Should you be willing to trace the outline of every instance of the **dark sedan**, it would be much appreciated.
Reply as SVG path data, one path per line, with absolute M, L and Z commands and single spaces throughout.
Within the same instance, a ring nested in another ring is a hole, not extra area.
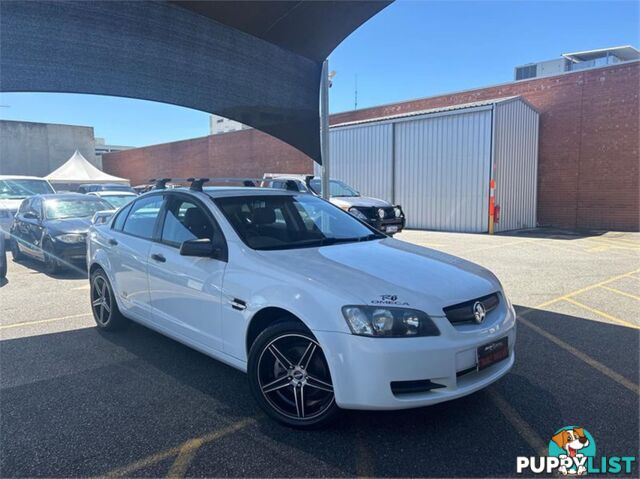
M 93 215 L 98 211 L 113 209 L 108 203 L 98 197 L 79 194 L 53 194 L 49 195 L 38 195 L 27 198 L 22 202 L 11 226 L 11 234 L 16 241 L 12 242 L 12 254 L 15 261 L 20 260 L 24 255 L 44 262 L 47 273 L 53 273 L 75 261 L 84 261 L 86 257 L 86 237 Z

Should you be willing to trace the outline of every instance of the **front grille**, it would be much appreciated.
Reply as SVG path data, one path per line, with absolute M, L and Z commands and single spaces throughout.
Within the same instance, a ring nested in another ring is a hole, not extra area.
M 477 301 L 483 304 L 487 315 L 488 314 L 499 305 L 499 297 L 497 292 L 489 295 L 478 298 L 443 308 L 445 315 L 452 324 L 469 323 L 475 322 L 473 306 Z
M 385 219 L 395 219 L 395 212 L 394 207 L 361 207 L 357 206 L 356 208 L 364 214 L 368 218 L 376 220 Z M 383 209 L 384 213 L 384 217 L 380 218 L 378 211 Z

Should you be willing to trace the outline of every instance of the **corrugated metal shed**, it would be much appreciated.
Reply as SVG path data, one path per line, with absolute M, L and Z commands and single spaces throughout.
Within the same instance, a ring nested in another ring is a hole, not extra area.
M 500 206 L 501 220 L 496 226 L 497 231 L 535 226 L 537 163 L 538 113 L 521 97 L 508 97 L 334 125 L 331 131 L 332 176 L 353 185 L 364 195 L 378 197 L 403 206 L 409 228 L 467 232 L 487 232 L 489 228 L 489 199 L 491 178 L 496 180 L 496 204 Z

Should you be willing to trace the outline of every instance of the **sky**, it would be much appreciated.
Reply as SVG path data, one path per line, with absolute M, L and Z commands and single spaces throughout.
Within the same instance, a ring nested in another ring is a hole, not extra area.
M 428 1 L 398 0 L 362 26 L 342 43 L 330 56 L 330 69 L 336 72 L 330 94 L 331 113 L 354 109 L 356 77 L 358 88 L 358 108 L 389 103 L 507 82 L 513 80 L 513 70 L 516 65 L 559 57 L 563 53 L 622 45 L 640 46 L 640 1 Z M 139 100 L 89 95 L 35 93 L 2 93 L 0 97 L 0 119 L 73 124 L 93 126 L 97 137 L 104 137 L 109 144 L 142 146 L 207 135 L 209 130 L 208 114 L 175 106 Z

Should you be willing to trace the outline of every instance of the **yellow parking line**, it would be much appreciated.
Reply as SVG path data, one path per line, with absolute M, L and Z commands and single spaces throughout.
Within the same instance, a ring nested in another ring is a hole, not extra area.
M 370 478 L 375 477 L 375 472 L 374 461 L 371 448 L 366 444 L 366 440 L 364 436 L 364 427 L 366 425 L 359 421 L 359 425 L 361 426 L 356 433 L 355 442 L 356 478 Z
M 181 448 L 177 458 L 176 458 L 167 475 L 167 478 L 183 478 L 187 470 L 198 450 L 203 445 L 202 439 L 196 438 L 186 442 Z
M 204 444 L 212 442 L 237 431 L 255 422 L 255 418 L 246 418 L 222 429 L 204 435 L 187 441 L 179 446 L 175 447 L 156 453 L 134 462 L 126 466 L 114 469 L 104 475 L 109 478 L 128 476 L 135 472 L 155 464 L 176 455 L 179 457 L 183 449 L 190 443 L 194 444 L 200 442 L 199 447 Z M 190 463 L 183 463 L 179 466 L 184 468 L 184 473 Z M 173 465 L 169 473 L 174 469 Z
M 636 296 L 636 295 L 619 290 L 618 289 L 606 286 L 601 286 L 601 288 L 605 289 L 610 291 L 633 299 L 640 300 L 640 296 Z
M 600 310 L 596 309 L 570 298 L 564 298 L 563 300 L 581 308 L 591 312 L 602 317 L 611 321 L 630 328 L 636 329 L 640 329 L 640 326 L 636 325 L 632 323 L 618 318 Z
M 470 250 L 461 251 L 460 254 L 464 254 L 477 252 L 491 249 L 527 243 L 534 241 L 533 239 L 523 239 L 521 240 L 503 243 L 494 244 L 482 247 L 469 249 Z
M 491 387 L 487 391 L 492 401 L 519 434 L 539 456 L 547 456 L 548 449 L 541 437 L 536 432 L 502 396 Z
M 587 238 L 588 241 L 592 241 L 599 244 L 607 246 L 614 249 L 619 249 L 636 251 L 640 251 L 640 246 L 633 247 L 629 245 L 625 244 L 621 244 L 614 241 L 605 239 L 597 238 L 598 239 L 592 238 Z
M 612 277 L 598 283 L 593 284 L 589 286 L 584 287 L 563 295 L 557 297 L 540 304 L 533 309 L 540 309 L 548 306 L 555 303 L 571 297 L 591 290 L 597 288 L 615 281 L 622 278 L 629 277 L 636 277 L 632 275 L 640 272 L 640 269 L 638 269 L 633 271 Z
M 571 354 L 614 381 L 633 392 L 640 395 L 640 387 L 606 366 L 553 335 L 522 317 L 521 313 L 518 318 L 519 322 L 536 332 Z M 528 312 L 534 311 L 530 309 Z
M 5 325 L 0 325 L 0 330 L 33 325 L 41 324 L 58 321 L 77 318 L 91 315 L 91 313 L 82 313 L 84 314 L 79 314 L 47 319 L 42 320 L 30 321 Z

